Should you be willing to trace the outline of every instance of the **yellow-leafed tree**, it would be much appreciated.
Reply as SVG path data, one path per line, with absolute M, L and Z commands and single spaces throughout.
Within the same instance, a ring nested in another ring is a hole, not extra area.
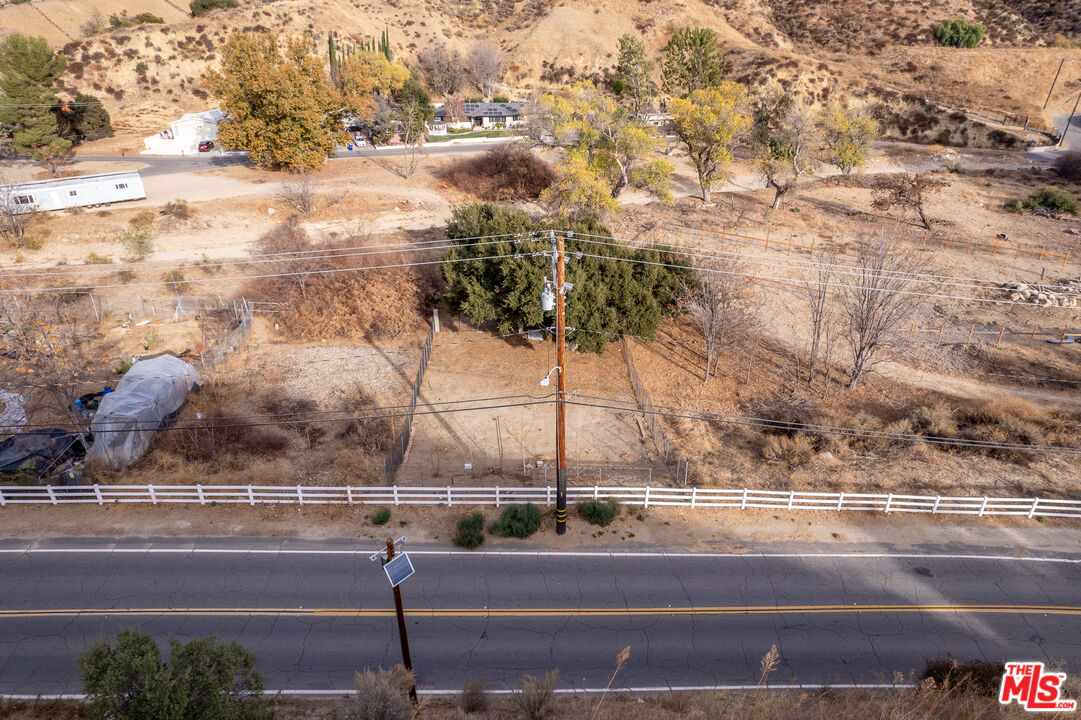
M 343 102 L 341 96 L 332 84 L 322 61 L 313 53 L 314 47 L 308 39 L 291 38 L 281 50 L 274 37 L 264 33 L 234 33 L 223 46 L 221 70 L 210 70 L 207 75 L 207 86 L 218 99 L 227 117 L 219 126 L 219 138 L 224 146 L 248 151 L 253 162 L 261 167 L 312 170 L 318 168 L 334 150 L 336 145 L 346 140 L 341 120 Z
M 573 84 L 561 95 L 547 94 L 541 97 L 533 120 L 532 133 L 537 142 L 563 148 L 567 153 L 557 167 L 561 179 L 541 197 L 565 214 L 578 210 L 587 213 L 601 213 L 614 210 L 620 195 L 628 187 L 639 188 L 664 201 L 671 200 L 668 180 L 674 169 L 669 162 L 648 159 L 663 143 L 656 130 L 646 122 L 635 119 L 610 96 L 598 90 L 590 80 Z M 608 197 L 602 197 L 601 189 L 606 189 Z
M 844 110 L 837 106 L 821 114 L 818 123 L 826 148 L 824 158 L 827 162 L 840 168 L 845 175 L 866 164 L 870 145 L 879 132 L 878 124 L 868 113 L 857 110 Z
M 377 95 L 390 96 L 400 90 L 410 76 L 409 69 L 400 62 L 389 61 L 382 52 L 363 51 L 347 57 L 341 64 L 337 80 L 343 99 L 343 105 L 345 112 L 368 124 L 375 120 L 378 110 Z
M 695 90 L 686 98 L 675 98 L 668 105 L 675 133 L 684 145 L 697 173 L 704 202 L 710 202 L 711 190 L 727 182 L 729 168 L 733 159 L 731 147 L 735 140 L 750 128 L 750 119 L 743 111 L 746 100 L 746 88 L 738 83 L 725 81 L 716 86 Z

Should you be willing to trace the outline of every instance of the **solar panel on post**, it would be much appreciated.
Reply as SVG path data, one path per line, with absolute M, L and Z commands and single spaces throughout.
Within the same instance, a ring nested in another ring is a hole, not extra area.
M 384 569 L 390 582 L 392 587 L 396 587 L 402 582 L 410 577 L 415 572 L 407 553 L 403 552 L 392 559 L 384 565 Z

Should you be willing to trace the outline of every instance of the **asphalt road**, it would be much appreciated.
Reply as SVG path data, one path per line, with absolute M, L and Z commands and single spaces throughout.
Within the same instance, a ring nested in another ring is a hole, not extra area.
M 812 685 L 878 684 L 921 667 L 926 657 L 950 653 L 959 658 L 1050 660 L 1081 671 L 1081 601 L 1075 592 L 1081 577 L 1081 561 L 1044 562 L 1004 558 L 905 556 L 583 554 L 579 555 L 466 553 L 415 547 L 410 552 L 417 574 L 402 585 L 419 688 L 444 691 L 480 677 L 493 689 L 515 687 L 521 675 L 559 667 L 563 688 L 603 688 L 618 652 L 629 644 L 632 656 L 615 685 L 630 688 L 756 684 L 760 658 L 776 643 L 783 661 L 769 681 Z M 26 552 L 26 543 L 0 541 L 0 694 L 59 694 L 80 692 L 77 656 L 93 643 L 131 625 L 164 639 L 216 635 L 251 648 L 269 689 L 348 691 L 354 670 L 400 662 L 390 586 L 379 565 L 368 560 L 372 548 L 340 543 L 277 544 L 273 541 L 124 543 L 57 541 Z
M 143 177 L 184 173 L 233 166 L 247 166 L 249 162 L 246 155 L 222 155 L 211 153 L 182 156 L 154 156 L 135 154 L 127 155 L 123 158 L 117 155 L 96 156 L 92 155 L 77 155 L 74 162 L 87 161 L 126 161 L 143 165 L 140 171 Z M 451 145 L 437 143 L 426 145 L 421 152 L 422 156 L 483 152 L 492 147 L 491 143 L 458 144 Z M 399 157 L 405 154 L 405 150 L 398 148 L 389 148 L 377 150 L 367 146 L 350 152 L 342 148 L 330 158 L 335 159 L 376 158 Z

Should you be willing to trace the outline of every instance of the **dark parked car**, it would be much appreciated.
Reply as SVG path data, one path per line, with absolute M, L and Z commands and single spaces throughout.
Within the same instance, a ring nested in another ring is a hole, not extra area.
M 198 148 L 198 152 L 208 152 L 215 147 L 214 142 L 210 140 L 204 140 L 199 143 Z

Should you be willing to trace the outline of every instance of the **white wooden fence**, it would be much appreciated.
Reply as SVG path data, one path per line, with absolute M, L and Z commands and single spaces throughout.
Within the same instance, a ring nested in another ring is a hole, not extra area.
M 513 503 L 555 504 L 554 486 L 527 487 L 427 487 L 419 486 L 351 487 L 176 485 L 97 485 L 89 486 L 0 486 L 0 506 L 23 504 L 116 503 L 285 504 L 447 505 L 493 505 L 497 507 Z M 891 494 L 828 493 L 739 489 L 648 487 L 568 487 L 568 503 L 575 504 L 586 500 L 616 498 L 626 505 L 739 508 L 743 509 L 898 512 L 987 516 L 1062 517 L 1081 517 L 1081 501 L 1060 499 L 939 496 Z

